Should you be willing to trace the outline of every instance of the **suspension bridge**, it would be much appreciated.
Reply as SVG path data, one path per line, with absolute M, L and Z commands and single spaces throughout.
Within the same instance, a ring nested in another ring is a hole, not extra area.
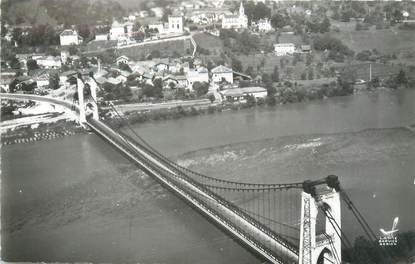
M 341 264 L 342 260 L 342 248 L 352 247 L 341 227 L 341 201 L 345 202 L 370 240 L 374 242 L 377 238 L 365 219 L 341 187 L 337 176 L 331 175 L 320 180 L 289 183 L 277 183 L 263 184 L 227 180 L 202 174 L 179 165 L 156 150 L 133 129 L 127 123 L 114 105 L 110 105 L 115 118 L 127 128 L 122 131 L 112 127 L 99 117 L 97 98 L 98 86 L 92 74 L 86 77 L 79 74 L 74 88 L 76 101 L 67 101 L 49 97 L 24 94 L 0 94 L 1 98 L 11 100 L 29 100 L 54 104 L 66 107 L 76 113 L 80 124 L 89 128 L 165 187 L 184 200 L 191 206 L 216 224 L 231 236 L 238 239 L 243 245 L 270 263 L 298 263 L 302 264 L 331 263 Z

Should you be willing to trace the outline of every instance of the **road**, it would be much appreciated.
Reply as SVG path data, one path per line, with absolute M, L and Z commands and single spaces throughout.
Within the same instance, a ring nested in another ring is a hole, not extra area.
M 143 103 L 129 104 L 125 104 L 115 105 L 116 109 L 124 113 L 130 111 L 143 111 L 150 110 L 165 109 L 174 108 L 179 106 L 186 107 L 207 107 L 211 104 L 210 100 L 206 99 L 201 99 L 197 100 L 183 101 L 180 100 L 176 101 L 172 101 L 160 103 L 150 104 L 152 103 Z M 102 108 L 105 109 L 105 107 Z

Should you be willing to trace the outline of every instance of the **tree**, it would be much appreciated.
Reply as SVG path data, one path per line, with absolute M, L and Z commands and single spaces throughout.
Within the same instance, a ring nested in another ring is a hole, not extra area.
M 310 67 L 308 71 L 308 80 L 313 80 L 314 78 L 314 71 L 312 67 Z
M 256 102 L 256 98 L 252 95 L 247 95 L 246 98 L 246 103 L 248 107 L 252 107 L 255 106 Z
M 279 82 L 280 80 L 279 70 L 278 66 L 274 66 L 274 68 L 273 72 L 271 76 L 271 78 L 273 82 Z
M 236 58 L 232 58 L 232 66 L 233 70 L 238 72 L 242 72 L 243 67 L 242 66 L 242 62 Z
M 330 19 L 329 21 L 328 17 L 325 17 L 319 27 L 320 34 L 321 33 L 325 33 L 330 31 Z
M 250 66 L 248 66 L 245 72 L 247 75 L 252 76 L 253 76 L 254 72 L 253 68 L 250 64 Z
M 252 20 L 257 21 L 257 20 L 270 17 L 271 13 L 271 9 L 267 7 L 264 3 L 260 2 L 255 5 L 255 6 L 252 13 Z
M 170 82 L 168 85 L 170 89 L 173 89 L 171 90 L 175 89 L 176 85 L 176 83 L 174 82 Z
M 161 78 L 157 78 L 153 80 L 154 90 L 154 97 L 162 98 L 163 96 L 162 89 L 163 91 L 163 82 Z
M 301 75 L 300 79 L 302 80 L 306 80 L 307 78 L 307 72 L 305 71 L 301 73 Z
M 59 73 L 56 71 L 51 71 L 49 74 L 49 88 L 55 90 L 59 88 L 59 81 L 60 83 L 59 77 Z
M 20 69 L 21 67 L 21 65 L 19 61 L 15 55 L 12 55 L 8 60 L 9 64 L 12 69 Z
M 141 27 L 141 23 L 137 21 L 136 21 L 133 26 L 133 32 L 137 32 L 140 31 Z
M 26 64 L 28 71 L 33 71 L 31 70 L 39 69 L 39 67 L 36 60 L 30 59 L 28 59 Z
M 206 94 L 208 92 L 209 88 L 209 83 L 205 82 L 194 82 L 192 88 L 193 86 L 193 90 L 196 92 L 197 96 L 201 96 Z
M 287 18 L 283 15 L 279 13 L 277 13 L 273 15 L 271 19 L 271 24 L 274 29 L 282 28 L 283 27 L 288 24 L 288 22 Z
M 405 71 L 401 70 L 400 70 L 396 78 L 396 82 L 398 85 L 399 86 L 406 86 L 408 84 L 408 80 L 406 76 Z
M 78 53 L 78 49 L 75 45 L 71 45 L 68 49 L 70 55 L 76 55 Z
M 163 12 L 162 21 L 164 22 L 168 22 L 168 16 L 170 16 L 172 14 L 172 10 L 168 8 L 165 8 Z

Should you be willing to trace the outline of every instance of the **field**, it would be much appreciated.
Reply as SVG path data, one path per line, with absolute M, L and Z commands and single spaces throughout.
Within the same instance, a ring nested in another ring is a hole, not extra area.
M 339 28 L 341 32 L 334 32 L 330 34 L 335 37 L 342 40 L 347 46 L 356 52 L 359 52 L 363 50 L 369 50 L 376 49 L 382 53 L 397 53 L 405 51 L 410 51 L 415 52 L 415 32 L 410 30 L 402 30 L 392 27 L 389 29 L 385 29 L 377 30 L 373 27 L 368 30 L 355 31 L 355 23 L 336 23 L 335 26 Z
M 222 40 L 218 37 L 205 33 L 199 33 L 201 34 L 196 34 L 193 36 L 195 41 L 196 41 L 197 45 L 204 49 L 208 49 L 211 53 L 215 53 L 220 54 L 221 51 L 223 51 L 224 47 Z
M 174 40 L 165 42 L 153 43 L 149 43 L 148 45 L 144 45 L 119 49 L 117 51 L 119 55 L 125 55 L 132 59 L 136 60 L 140 60 L 149 55 L 155 51 L 159 51 L 161 57 L 174 57 L 174 55 L 178 55 L 182 56 L 185 55 L 187 50 L 191 51 L 193 47 L 188 39 L 186 40 Z

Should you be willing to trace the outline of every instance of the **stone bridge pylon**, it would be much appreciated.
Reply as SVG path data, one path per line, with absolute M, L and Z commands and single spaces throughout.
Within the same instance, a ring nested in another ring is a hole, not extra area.
M 86 119 L 92 115 L 92 119 L 98 120 L 99 118 L 97 100 L 97 90 L 98 86 L 93 77 L 90 77 L 88 81 L 85 81 L 81 75 L 82 74 L 78 74 L 77 78 L 77 92 L 78 96 L 79 116 L 79 124 L 86 124 Z

